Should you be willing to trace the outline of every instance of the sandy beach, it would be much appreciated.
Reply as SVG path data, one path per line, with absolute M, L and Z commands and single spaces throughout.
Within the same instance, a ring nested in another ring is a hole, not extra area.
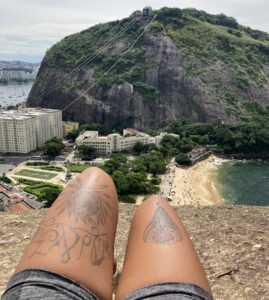
M 169 184 L 170 195 L 172 198 L 172 205 L 191 205 L 195 206 L 214 205 L 223 204 L 224 202 L 221 196 L 218 192 L 214 184 L 214 180 L 217 175 L 218 166 L 223 161 L 217 157 L 212 155 L 205 160 L 198 163 L 193 166 L 189 167 L 171 167 L 172 176 L 172 183 L 166 182 L 164 186 Z

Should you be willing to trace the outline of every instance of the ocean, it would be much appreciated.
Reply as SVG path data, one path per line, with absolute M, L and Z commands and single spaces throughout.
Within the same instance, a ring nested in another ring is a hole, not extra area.
M 225 163 L 219 166 L 218 175 L 215 184 L 218 190 L 222 196 L 226 203 L 230 204 L 241 205 L 246 205 L 269 206 L 269 162 L 262 162 L 254 161 L 252 162 L 231 162 Z
M 26 101 L 26 100 L 31 89 L 33 84 L 33 82 L 30 82 L 26 83 L 20 83 L 0 84 L 0 104 L 3 108 L 9 105 L 15 105 L 23 102 Z

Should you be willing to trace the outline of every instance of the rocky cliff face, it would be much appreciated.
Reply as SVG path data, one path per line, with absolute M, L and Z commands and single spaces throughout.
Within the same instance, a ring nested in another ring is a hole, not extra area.
M 165 9 L 155 13 L 157 16 L 141 39 L 124 57 L 94 88 L 89 88 L 124 52 L 149 22 L 136 14 L 124 20 L 96 26 L 78 34 L 68 37 L 50 49 L 43 60 L 38 76 L 27 101 L 27 106 L 38 106 L 62 109 L 68 105 L 82 93 L 82 97 L 62 113 L 64 118 L 70 120 L 102 123 L 107 131 L 128 126 L 143 130 L 149 128 L 163 127 L 173 120 L 184 118 L 192 122 L 204 122 L 224 120 L 235 121 L 250 113 L 247 104 L 256 102 L 262 105 L 269 105 L 269 35 L 261 40 L 252 38 L 243 26 L 231 24 L 227 26 L 217 24 L 214 20 L 202 21 L 192 15 L 191 11 L 185 11 Z M 134 22 L 130 28 L 111 44 L 96 55 L 94 59 L 67 78 L 65 77 L 80 61 L 92 55 L 128 22 Z M 238 27 L 234 30 L 228 26 Z

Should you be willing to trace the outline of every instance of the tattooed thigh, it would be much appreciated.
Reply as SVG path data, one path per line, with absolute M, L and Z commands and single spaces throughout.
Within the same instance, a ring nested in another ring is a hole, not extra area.
M 154 215 L 152 219 L 147 226 L 145 230 L 143 235 L 143 239 L 145 243 L 168 244 L 173 244 L 182 241 L 182 235 L 179 228 L 177 226 L 163 207 L 161 207 L 159 203 L 157 203 L 157 207 L 155 211 Z
M 32 250 L 29 256 L 29 260 L 36 256 L 48 256 L 53 254 L 54 249 L 57 249 L 57 253 L 61 253 L 58 258 L 61 263 L 66 264 L 73 261 L 79 260 L 83 257 L 89 257 L 89 263 L 96 266 L 101 264 L 103 260 L 110 256 L 110 248 L 107 233 L 101 233 L 96 226 L 91 226 L 89 230 L 85 230 L 80 228 L 57 222 L 55 218 L 50 218 L 42 223 L 33 238 L 31 245 Z
M 58 204 L 55 208 L 59 216 L 60 215 L 67 212 L 67 216 L 73 218 L 76 222 L 81 221 L 86 224 L 95 226 L 100 225 L 105 225 L 110 214 L 111 210 L 110 200 L 111 198 L 108 192 L 108 186 L 103 184 L 98 184 L 98 180 L 100 179 L 100 176 L 92 176 L 90 181 L 84 181 L 78 177 L 69 184 L 62 193 L 58 202 Z

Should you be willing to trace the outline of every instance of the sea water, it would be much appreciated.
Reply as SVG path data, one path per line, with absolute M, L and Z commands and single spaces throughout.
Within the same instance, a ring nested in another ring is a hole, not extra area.
M 33 82 L 30 82 L 26 83 L 18 83 L 0 84 L 0 104 L 3 108 L 9 105 L 13 105 L 14 106 L 23 102 L 26 101 L 26 100 L 31 89 L 33 84 Z
M 254 161 L 252 162 L 231 162 L 225 163 L 219 167 L 218 175 L 216 179 L 216 186 L 226 203 L 231 204 L 251 205 L 264 206 L 269 205 L 269 162 L 260 162 Z

